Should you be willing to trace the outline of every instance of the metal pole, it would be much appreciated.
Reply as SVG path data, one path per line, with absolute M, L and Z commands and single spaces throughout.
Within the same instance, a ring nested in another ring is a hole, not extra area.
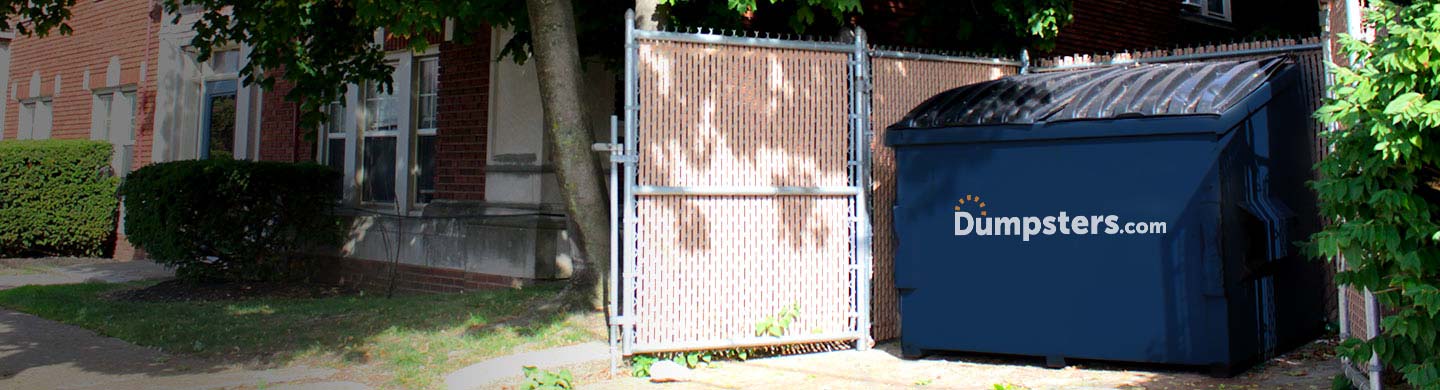
M 871 335 L 871 242 L 873 233 L 869 217 L 868 190 L 871 186 L 869 175 L 870 168 L 868 156 L 870 150 L 868 122 L 869 114 L 869 81 L 868 57 L 865 31 L 857 25 L 854 32 L 855 39 L 852 90 L 853 107 L 855 182 L 857 189 L 855 201 L 856 244 L 855 249 L 857 268 L 857 306 L 860 337 L 857 341 L 857 350 L 868 350 L 873 342 Z
M 613 114 L 610 118 L 610 134 L 607 140 L 612 144 L 609 150 L 610 162 L 608 201 L 610 222 L 610 268 L 608 284 L 608 300 L 607 308 L 609 317 L 610 329 L 609 337 L 611 360 L 611 374 L 618 371 L 621 353 L 619 344 L 621 328 L 617 322 L 619 310 L 616 306 L 619 302 L 618 298 L 619 274 L 619 224 L 620 218 L 618 214 L 618 171 L 620 167 L 620 161 L 615 158 L 622 153 L 613 146 L 618 134 L 619 119 Z
M 633 187 L 635 194 L 643 196 L 786 196 L 830 196 L 853 195 L 860 190 L 852 186 L 828 186 L 814 187 L 780 186 L 773 187 L 765 186 L 651 186 L 645 185 Z
M 1374 339 L 1378 337 L 1380 332 L 1380 315 L 1377 302 L 1372 291 L 1366 289 L 1364 293 L 1364 299 L 1367 321 L 1367 333 L 1368 339 Z M 1378 356 L 1378 352 L 1373 352 L 1368 366 L 1370 386 L 1370 390 L 1380 390 L 1383 385 L 1382 377 L 1383 375 L 1381 362 Z
M 1361 9 L 1359 0 L 1346 0 L 1345 12 L 1347 33 L 1354 39 L 1360 39 L 1362 32 L 1362 26 Z M 1379 315 L 1376 301 L 1372 292 L 1367 288 L 1364 293 L 1364 302 L 1365 306 L 1368 338 L 1373 339 L 1379 335 Z M 1367 368 L 1371 390 L 1380 390 L 1382 386 L 1382 367 L 1377 353 L 1373 353 Z M 1349 59 L 1351 68 L 1357 68 L 1360 58 L 1352 54 Z
M 638 38 L 693 43 L 786 49 L 797 50 L 839 52 L 850 52 L 852 46 L 839 42 L 802 41 L 782 39 L 730 36 L 713 34 L 693 33 L 680 33 L 663 31 L 635 30 L 634 37 Z
M 872 57 L 884 58 L 907 59 L 917 60 L 943 62 L 966 63 L 983 65 L 1012 66 L 1023 66 L 1021 61 L 996 58 L 985 58 L 961 56 L 957 56 L 923 53 L 908 52 L 893 50 L 874 50 L 869 53 Z
M 1020 55 L 1019 74 L 1028 74 L 1030 69 L 1030 62 L 1031 62 L 1029 57 L 1028 48 L 1021 48 Z
M 627 9 L 625 21 L 625 68 L 624 85 L 625 91 L 624 102 L 625 130 L 623 159 L 628 163 L 624 165 L 624 184 L 627 188 L 624 195 L 623 214 L 624 265 L 623 274 L 625 290 L 623 319 L 624 350 L 627 354 L 634 349 L 635 333 L 636 265 L 636 219 L 634 187 L 636 176 L 636 157 L 637 153 L 636 136 L 637 87 L 636 80 L 636 53 L 638 49 L 635 37 L 635 12 Z

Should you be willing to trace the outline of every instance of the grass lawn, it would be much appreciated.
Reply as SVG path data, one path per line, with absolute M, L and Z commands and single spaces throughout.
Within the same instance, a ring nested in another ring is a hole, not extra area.
M 263 299 L 229 302 L 128 302 L 109 300 L 102 295 L 113 290 L 146 286 L 151 281 L 125 284 L 94 283 L 47 286 L 30 286 L 0 291 L 0 306 L 93 330 L 101 334 L 168 351 L 233 362 L 257 361 L 277 365 L 300 363 L 335 367 L 362 373 L 357 380 L 406 388 L 442 388 L 444 375 L 469 364 L 509 353 L 604 339 L 603 319 L 597 314 L 557 314 L 528 319 L 535 304 L 554 295 L 560 287 L 540 286 L 519 290 L 501 290 L 445 295 L 413 295 L 390 298 L 368 295 L 313 299 Z

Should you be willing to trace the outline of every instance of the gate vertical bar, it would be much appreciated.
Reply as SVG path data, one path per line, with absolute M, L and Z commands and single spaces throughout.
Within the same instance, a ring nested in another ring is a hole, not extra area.
M 623 353 L 628 354 L 632 351 L 635 338 L 636 282 L 637 278 L 635 244 L 637 232 L 634 191 L 636 177 L 635 158 L 637 154 L 636 137 L 636 112 L 638 108 L 636 75 L 637 45 L 634 33 L 635 29 L 635 14 L 633 9 L 626 12 L 625 21 L 624 118 L 624 157 L 628 163 L 624 164 L 624 198 L 622 223 L 625 229 L 622 233 L 624 265 L 622 274 L 624 291 L 622 316 L 625 320 L 622 335 Z
M 618 306 L 619 266 L 620 245 L 619 222 L 618 175 L 621 161 L 617 159 L 621 152 L 615 145 L 619 129 L 618 116 L 610 115 L 610 134 L 607 140 L 610 164 L 608 194 L 610 242 L 610 263 L 607 294 L 608 294 L 607 310 L 609 330 L 608 341 L 610 345 L 611 370 L 612 374 L 618 371 L 621 353 L 620 348 L 620 340 L 621 326 L 617 320 L 619 315 Z
M 872 230 L 870 218 L 868 198 L 870 188 L 869 139 L 869 100 L 870 77 L 868 64 L 869 60 L 865 31 L 857 26 L 854 30 L 854 41 L 855 49 L 852 60 L 852 119 L 854 147 L 854 183 L 856 187 L 855 208 L 855 258 L 857 283 L 856 288 L 858 332 L 857 343 L 857 350 L 868 350 L 872 344 L 871 327 L 871 277 L 872 273 L 871 250 Z

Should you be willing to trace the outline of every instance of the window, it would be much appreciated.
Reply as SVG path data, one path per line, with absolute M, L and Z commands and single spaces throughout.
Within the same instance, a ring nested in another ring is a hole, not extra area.
M 417 112 L 418 120 L 416 134 L 416 163 L 414 175 L 417 185 L 416 203 L 428 203 L 434 198 L 435 188 L 434 172 L 435 168 L 435 156 L 438 110 L 438 58 L 432 57 L 421 59 L 418 64 L 417 91 Z
M 136 115 L 135 92 L 131 90 L 113 90 L 96 91 L 94 98 L 94 107 L 92 111 L 92 124 L 91 139 L 109 141 L 114 147 L 112 162 L 112 167 L 121 177 L 129 173 L 135 138 L 135 125 Z
M 237 156 L 237 143 L 245 135 L 237 133 L 239 86 L 237 75 L 244 59 L 238 49 L 218 49 L 212 51 L 202 69 L 203 86 L 200 104 L 200 143 L 198 147 L 198 156 L 203 159 L 222 159 L 242 158 L 246 156 Z
M 346 116 L 347 108 L 343 102 L 333 102 L 326 107 L 327 121 L 323 127 L 323 137 L 319 143 L 320 151 L 318 155 L 322 163 L 339 172 L 346 172 L 345 159 L 347 148 L 346 146 L 349 134 L 344 124 Z M 342 174 L 340 191 L 343 197 L 344 190 L 343 185 L 345 181 Z
M 1227 22 L 1231 21 L 1231 13 L 1230 0 L 1182 0 L 1182 5 L 1195 14 L 1208 18 Z
M 349 107 L 343 102 L 332 103 L 326 108 L 330 120 L 321 128 L 325 135 L 317 145 L 319 161 L 345 173 L 348 178 L 345 182 L 362 203 L 400 203 L 400 210 L 409 210 L 409 205 L 430 203 L 435 197 L 435 154 L 438 129 L 439 61 L 435 56 L 414 57 L 407 53 L 391 55 L 391 64 L 395 67 L 394 82 L 390 91 L 377 83 L 368 83 L 352 90 Z M 348 118 L 356 118 L 352 125 L 346 125 Z M 355 110 L 355 114 L 347 114 L 347 110 Z
M 232 78 L 205 82 L 205 93 L 202 101 L 201 126 L 202 146 L 200 153 L 201 159 L 234 159 L 236 151 L 235 145 L 236 133 L 237 97 L 237 81 Z
M 396 168 L 399 157 L 397 150 L 397 139 L 400 135 L 400 115 L 397 95 L 393 89 L 386 90 L 383 85 L 371 82 L 363 89 L 365 102 L 364 106 L 366 122 L 362 129 L 363 134 L 361 180 L 363 184 L 362 200 L 371 202 L 390 203 L 396 201 Z
M 212 74 L 220 75 L 233 74 L 238 74 L 241 58 L 239 50 L 232 49 L 228 50 L 212 51 L 211 55 L 208 61 L 208 65 Z
M 1205 16 L 1211 17 L 1227 21 L 1231 20 L 1230 11 L 1230 0 L 1206 0 L 1204 12 Z
M 52 120 L 52 100 L 48 99 L 37 99 L 22 101 L 19 116 L 18 139 L 50 139 Z

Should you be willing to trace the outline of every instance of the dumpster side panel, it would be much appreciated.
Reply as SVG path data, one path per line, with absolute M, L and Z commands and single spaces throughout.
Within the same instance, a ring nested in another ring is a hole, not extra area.
M 1306 257 L 1299 246 L 1321 228 L 1316 196 L 1307 183 L 1314 178 L 1313 164 L 1316 160 L 1314 122 L 1309 115 L 1311 111 L 1306 103 L 1309 98 L 1301 87 L 1297 87 L 1279 95 L 1262 113 L 1269 123 L 1268 130 L 1272 146 L 1271 158 L 1276 175 L 1272 184 L 1278 196 L 1294 213 L 1295 219 L 1290 226 L 1295 248 L 1277 272 L 1281 276 L 1276 283 L 1280 333 L 1279 346 L 1284 350 L 1300 346 L 1320 336 L 1328 319 L 1326 305 L 1331 289 L 1325 260 Z
M 902 343 L 907 349 L 964 351 L 1183 364 L 1216 364 L 1227 357 L 1226 308 L 1220 277 L 1217 141 L 1214 133 L 1110 138 L 897 146 L 898 186 L 895 226 L 897 236 L 896 283 L 901 292 Z M 1114 126 L 1096 122 L 1074 122 L 1050 127 Z

